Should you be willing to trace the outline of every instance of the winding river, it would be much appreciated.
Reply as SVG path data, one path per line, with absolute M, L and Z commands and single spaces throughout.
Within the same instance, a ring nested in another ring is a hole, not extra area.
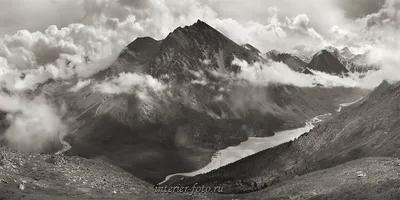
M 305 126 L 300 128 L 289 130 L 281 131 L 274 134 L 276 135 L 269 137 L 252 137 L 236 146 L 233 146 L 217 151 L 213 156 L 210 163 L 204 167 L 198 170 L 192 172 L 184 173 L 179 173 L 168 175 L 165 180 L 159 183 L 159 185 L 169 180 L 171 177 L 179 175 L 184 176 L 195 176 L 199 174 L 203 174 L 219 168 L 264 150 L 270 148 L 274 147 L 281 144 L 295 139 L 314 128 L 314 124 L 317 123 L 322 122 L 324 117 L 331 115 L 331 113 L 327 113 L 329 114 L 320 115 L 316 117 L 311 120 L 307 121 Z
M 268 149 L 289 141 L 293 140 L 299 137 L 303 134 L 313 129 L 315 124 L 323 121 L 323 117 L 331 115 L 331 113 L 327 113 L 329 114 L 320 115 L 306 122 L 306 125 L 303 127 L 295 129 L 282 131 L 275 133 L 275 135 L 271 137 L 252 137 L 236 146 L 233 146 L 217 151 L 213 156 L 210 163 L 204 167 L 198 170 L 192 172 L 184 173 L 179 173 L 168 175 L 165 180 L 159 183 L 160 184 L 164 183 L 172 177 L 180 175 L 181 176 L 195 176 L 199 174 L 203 174 L 219 168 L 266 149 Z M 340 112 L 343 107 L 347 107 L 353 104 L 358 102 L 364 98 L 362 97 L 357 100 L 352 102 L 339 104 L 340 107 L 335 111 Z

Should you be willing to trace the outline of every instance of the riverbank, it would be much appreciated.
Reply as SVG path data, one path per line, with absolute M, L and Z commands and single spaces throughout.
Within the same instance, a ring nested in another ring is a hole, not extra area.
M 166 182 L 171 178 L 175 176 L 195 176 L 199 174 L 203 174 L 237 161 L 241 159 L 267 149 L 295 139 L 314 128 L 314 124 L 322 122 L 324 117 L 331 115 L 329 112 L 328 114 L 320 115 L 306 122 L 306 125 L 300 128 L 290 130 L 286 130 L 278 132 L 273 136 L 269 137 L 252 137 L 236 146 L 227 147 L 227 148 L 217 151 L 213 156 L 210 163 L 204 167 L 198 170 L 192 172 L 184 173 L 178 173 L 172 174 L 167 176 L 164 181 L 163 181 L 158 184 L 162 184 Z
M 307 121 L 304 127 L 288 130 L 277 132 L 274 136 L 268 137 L 250 137 L 245 141 L 236 146 L 232 146 L 218 151 L 212 156 L 211 162 L 204 167 L 198 170 L 192 172 L 184 173 L 178 173 L 172 174 L 167 176 L 164 181 L 160 182 L 159 184 L 165 183 L 173 177 L 178 176 L 194 176 L 207 173 L 211 171 L 227 165 L 254 154 L 259 152 L 279 145 L 296 139 L 305 133 L 313 129 L 315 124 L 319 123 L 324 121 L 324 118 L 333 115 L 330 113 L 326 113 L 328 114 L 319 115 L 310 120 Z M 358 100 L 347 103 L 343 103 L 339 104 L 340 107 L 336 110 L 337 112 L 341 111 L 343 107 L 347 107 L 352 105 L 358 102 L 365 97 L 360 97 Z

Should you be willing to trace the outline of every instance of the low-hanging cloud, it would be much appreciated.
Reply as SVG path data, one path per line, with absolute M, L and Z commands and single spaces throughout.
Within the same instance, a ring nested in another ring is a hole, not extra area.
M 374 72 L 370 72 L 363 76 L 358 73 L 349 74 L 348 76 L 342 77 L 332 75 L 322 72 L 312 70 L 313 75 L 300 73 L 292 70 L 286 65 L 280 62 L 273 62 L 268 64 L 258 63 L 258 62 L 251 64 L 247 63 L 246 61 L 235 58 L 232 63 L 234 65 L 240 66 L 241 68 L 240 72 L 234 76 L 234 79 L 239 80 L 243 80 L 253 85 L 264 86 L 271 84 L 275 84 L 292 85 L 300 87 L 313 87 L 317 86 L 328 87 L 358 87 L 371 89 L 378 85 L 385 78 L 381 76 L 382 71 Z
M 67 126 L 63 122 L 61 116 L 65 114 L 66 110 L 58 109 L 51 104 L 42 97 L 34 97 L 34 99 L 29 99 L 25 97 L 17 95 L 8 95 L 1 93 L 0 96 L 0 111 L 7 113 L 6 119 L 8 126 L 4 133 L 2 135 L 0 139 L 6 141 L 7 144 L 16 149 L 29 152 L 42 152 L 48 150 L 53 145 L 59 142 L 59 135 L 68 131 Z
M 81 90 L 83 88 L 91 84 L 92 82 L 92 80 L 90 79 L 86 79 L 88 80 L 79 80 L 74 86 L 69 89 L 69 91 L 73 92 L 77 92 Z
M 130 94 L 136 94 L 139 98 L 143 99 L 147 99 L 147 94 L 149 91 L 154 92 L 158 92 L 164 90 L 167 86 L 153 77 L 149 75 L 140 74 L 134 73 L 122 73 L 118 75 L 118 76 L 108 80 L 106 80 L 96 84 L 93 86 L 94 90 L 104 93 L 111 94 L 119 94 L 123 93 Z

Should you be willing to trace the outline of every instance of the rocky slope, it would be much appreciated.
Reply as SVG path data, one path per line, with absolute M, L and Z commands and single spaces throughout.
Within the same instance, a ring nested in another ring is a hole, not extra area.
M 198 192 L 176 192 L 172 193 L 165 190 L 156 190 L 154 186 L 144 181 L 133 176 L 124 170 L 101 159 L 87 159 L 62 155 L 36 154 L 30 154 L 12 150 L 8 147 L 0 146 L 0 199 L 20 199 L 33 200 L 37 199 L 46 200 L 63 200 L 86 199 L 130 199 L 134 200 L 143 199 L 156 199 L 175 200 L 198 199 L 218 199 L 219 194 L 206 194 Z
M 347 162 L 327 169 L 317 171 L 294 177 L 294 178 L 277 184 L 262 190 L 246 194 L 221 195 L 219 199 L 256 199 L 271 200 L 296 199 L 306 200 L 327 199 L 346 199 L 373 200 L 380 199 L 395 200 L 400 198 L 400 193 L 399 189 L 400 185 L 400 161 L 398 158 L 384 157 L 367 157 Z M 263 187 L 262 185 L 257 187 Z
M 217 69 L 221 71 L 232 72 L 236 72 L 238 67 L 230 64 L 235 57 L 245 60 L 249 63 L 262 60 L 257 51 L 254 47 L 250 48 L 245 46 L 240 46 L 222 34 L 218 31 L 199 19 L 197 22 L 190 26 L 180 27 L 171 32 L 166 38 L 160 41 L 156 41 L 150 38 L 138 38 L 127 47 L 120 55 L 116 62 L 112 66 L 99 74 L 108 74 L 116 75 L 122 71 L 129 72 L 140 67 L 140 71 L 151 75 L 157 78 L 166 76 L 170 79 L 180 82 L 194 79 L 189 70 L 196 71 L 208 69 Z M 122 70 L 121 65 L 126 66 Z M 140 58 L 139 61 L 134 58 Z
M 341 49 L 340 50 L 334 47 L 330 46 L 325 48 L 325 50 L 326 50 L 339 60 L 342 65 L 346 67 L 349 71 L 353 72 L 357 72 L 361 73 L 366 72 L 370 70 L 376 70 L 377 68 L 378 67 L 368 64 L 367 59 L 368 52 L 366 52 L 362 54 L 355 54 L 347 47 L 345 47 Z
M 243 47 L 248 50 L 249 50 L 253 53 L 257 54 L 261 54 L 261 51 L 255 47 L 250 44 L 247 43 L 247 44 L 242 45 L 242 47 Z
M 340 75 L 344 73 L 348 73 L 349 72 L 343 64 L 341 64 L 339 60 L 328 51 L 326 50 L 321 50 L 321 51 L 315 54 L 312 59 L 310 63 L 305 66 L 306 69 L 310 69 L 331 74 Z
M 281 62 L 285 64 L 294 71 L 300 72 L 304 69 L 303 68 L 308 64 L 298 57 L 291 54 L 286 53 L 282 53 L 275 50 L 272 50 L 266 53 L 266 57 L 276 62 Z

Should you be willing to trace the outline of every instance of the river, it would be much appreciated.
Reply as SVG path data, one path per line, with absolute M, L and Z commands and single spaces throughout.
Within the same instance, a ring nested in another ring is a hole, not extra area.
M 313 129 L 315 124 L 323 121 L 323 119 L 321 118 L 331 115 L 331 113 L 327 113 L 329 114 L 320 115 L 306 122 L 306 125 L 303 127 L 295 129 L 282 131 L 275 133 L 275 135 L 270 137 L 252 137 L 236 146 L 227 147 L 227 148 L 217 151 L 213 156 L 210 163 L 204 167 L 198 170 L 192 172 L 184 173 L 179 173 L 168 175 L 165 180 L 159 183 L 160 184 L 164 183 L 174 176 L 195 176 L 199 174 L 203 174 L 219 168 L 241 159 L 249 156 L 261 151 L 274 147 L 283 143 L 288 142 L 295 139 L 299 137 L 303 134 Z M 358 102 L 364 98 L 362 97 L 357 100 L 352 102 L 339 104 L 340 107 L 335 111 L 340 112 L 343 107 L 347 107 L 353 104 Z
M 179 175 L 184 176 L 193 176 L 206 173 L 224 166 L 254 154 L 261 151 L 274 147 L 281 144 L 295 139 L 314 128 L 314 124 L 317 123 L 322 122 L 322 118 L 331 115 L 331 113 L 327 113 L 329 114 L 320 115 L 316 117 L 311 120 L 307 121 L 305 126 L 300 128 L 289 130 L 281 131 L 274 134 L 276 135 L 269 137 L 252 137 L 236 146 L 233 146 L 217 151 L 213 156 L 210 163 L 204 167 L 198 170 L 192 172 L 184 173 L 179 173 L 168 175 L 165 180 L 159 183 L 159 185 L 169 180 L 171 177 Z

